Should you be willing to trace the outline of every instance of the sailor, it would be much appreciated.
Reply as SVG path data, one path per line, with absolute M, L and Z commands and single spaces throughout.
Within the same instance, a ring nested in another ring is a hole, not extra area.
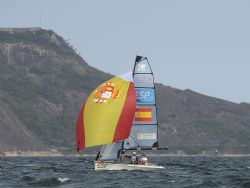
M 133 152 L 131 158 L 131 163 L 133 164 L 137 164 L 137 161 L 136 152 Z
M 147 163 L 148 161 L 146 156 L 144 155 L 140 156 L 140 157 L 138 161 L 138 164 L 141 165 L 147 165 Z
M 120 151 L 120 161 L 123 162 L 124 160 L 125 153 L 126 151 L 124 149 Z

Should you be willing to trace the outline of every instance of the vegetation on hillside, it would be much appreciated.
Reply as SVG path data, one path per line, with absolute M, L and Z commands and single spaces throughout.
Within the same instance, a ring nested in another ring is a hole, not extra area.
M 75 150 L 75 119 L 88 93 L 105 80 L 108 80 L 111 76 L 92 67 L 87 64 L 64 39 L 52 31 L 40 29 L 0 31 L 0 101 L 4 111 L 0 109 L 0 115 L 5 116 L 8 110 L 15 116 L 16 121 L 0 121 L 0 131 L 12 126 L 20 127 L 24 127 L 28 130 L 44 144 L 49 148 L 56 148 L 65 152 L 71 152 Z M 164 147 L 169 147 L 169 152 L 175 153 L 198 154 L 203 153 L 211 154 L 234 153 L 250 153 L 250 105 L 246 103 L 238 104 L 210 97 L 196 93 L 190 90 L 181 90 L 157 84 L 156 87 L 158 107 L 159 131 L 160 144 Z M 4 142 L 12 145 L 11 136 L 15 131 L 14 127 L 9 136 L 10 140 Z M 13 144 L 22 150 L 23 145 L 19 145 L 20 139 Z M 3 141 L 0 137 L 0 152 Z M 34 144 L 26 147 L 34 148 Z

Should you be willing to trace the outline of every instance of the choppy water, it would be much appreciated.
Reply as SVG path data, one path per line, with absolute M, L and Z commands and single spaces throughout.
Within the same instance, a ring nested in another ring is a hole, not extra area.
M 250 188 L 250 157 L 154 157 L 150 158 L 151 162 L 163 165 L 166 169 L 152 172 L 134 171 L 112 171 L 98 172 L 94 171 L 93 166 L 92 158 L 76 157 L 6 157 L 2 157 L 0 160 L 0 187 L 63 187 L 67 188 L 84 187 L 139 187 L 170 187 L 177 188 L 186 187 L 184 188 L 213 187 L 228 188 L 232 187 L 239 188 L 237 187 Z

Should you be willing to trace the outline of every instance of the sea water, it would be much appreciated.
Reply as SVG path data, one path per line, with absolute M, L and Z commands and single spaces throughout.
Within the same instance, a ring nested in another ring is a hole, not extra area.
M 93 161 L 93 157 L 0 157 L 0 187 L 64 187 L 62 188 L 91 187 L 95 188 L 112 187 L 143 187 L 152 188 L 156 187 L 185 188 L 209 187 L 224 188 L 237 188 L 241 187 L 246 188 L 250 188 L 250 157 L 149 157 L 150 162 L 162 165 L 167 169 L 152 171 L 94 171 Z

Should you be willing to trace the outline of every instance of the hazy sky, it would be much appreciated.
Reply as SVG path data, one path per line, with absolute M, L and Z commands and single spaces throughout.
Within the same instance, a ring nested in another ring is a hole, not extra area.
M 104 71 L 117 75 L 130 70 L 133 66 L 134 59 L 136 54 L 148 57 L 155 75 L 156 81 L 179 89 L 190 89 L 208 95 L 236 102 L 250 102 L 250 0 L 184 0 L 180 1 L 174 0 L 98 0 L 14 0 L 0 0 L 0 27 L 40 27 L 53 30 L 66 39 L 70 39 L 72 44 L 76 47 L 88 64 Z

